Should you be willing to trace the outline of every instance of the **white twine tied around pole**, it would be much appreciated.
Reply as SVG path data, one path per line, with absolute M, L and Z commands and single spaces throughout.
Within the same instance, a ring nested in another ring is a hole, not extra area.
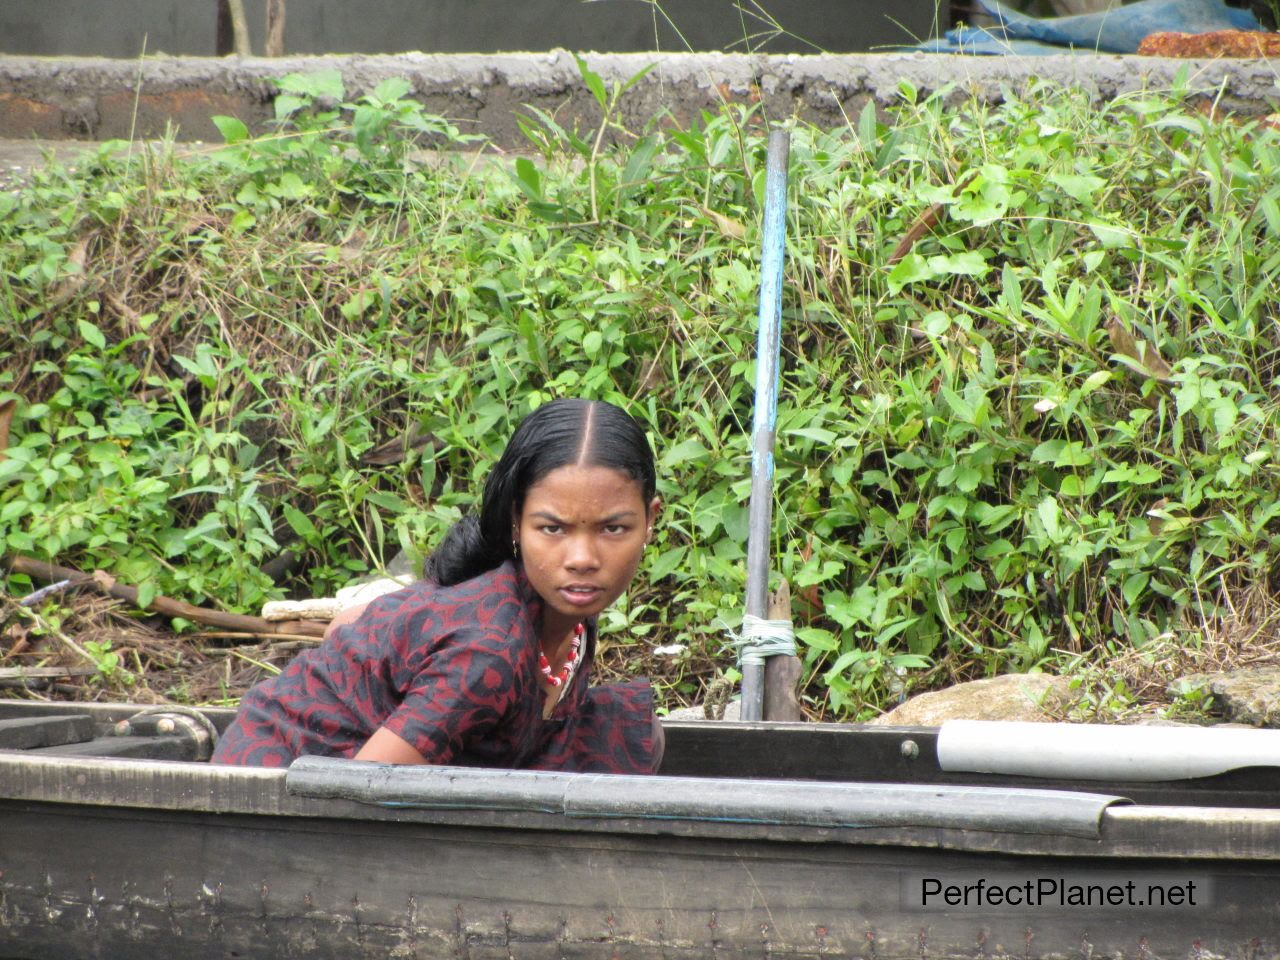
M 789 620 L 767 620 L 751 614 L 744 614 L 741 632 L 727 631 L 731 644 L 737 651 L 739 669 L 748 665 L 763 665 L 769 656 L 797 656 L 793 622 Z

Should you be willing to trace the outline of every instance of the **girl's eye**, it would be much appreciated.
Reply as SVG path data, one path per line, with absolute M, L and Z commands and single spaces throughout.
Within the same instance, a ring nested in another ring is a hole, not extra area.
M 561 529 L 561 526 L 557 524 L 546 524 L 540 528 L 542 532 L 553 535 L 559 533 Z
M 618 524 L 611 524 L 606 526 L 605 531 L 611 534 L 618 534 L 625 533 L 628 528 L 624 525 Z

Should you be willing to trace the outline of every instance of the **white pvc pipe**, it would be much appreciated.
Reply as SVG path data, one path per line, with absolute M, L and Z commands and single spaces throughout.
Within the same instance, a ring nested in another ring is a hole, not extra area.
M 1211 776 L 1242 767 L 1280 766 L 1280 730 L 1066 724 L 956 720 L 942 723 L 937 740 L 937 755 L 942 770 L 1086 780 L 1161 781 Z

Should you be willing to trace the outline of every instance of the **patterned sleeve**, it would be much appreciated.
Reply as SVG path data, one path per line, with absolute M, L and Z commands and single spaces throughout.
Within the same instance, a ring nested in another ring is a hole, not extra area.
M 656 761 L 653 738 L 654 711 L 652 689 L 646 680 L 589 687 L 576 710 L 564 719 L 563 724 L 544 745 L 543 750 L 526 765 L 531 768 L 575 772 L 634 774 L 655 773 Z
M 474 747 L 483 751 L 485 739 L 524 695 L 529 673 L 518 664 L 519 654 L 506 634 L 490 631 L 477 634 L 462 630 L 444 642 L 433 645 L 429 655 L 423 659 L 400 704 L 381 726 L 405 740 L 431 763 L 449 764 Z

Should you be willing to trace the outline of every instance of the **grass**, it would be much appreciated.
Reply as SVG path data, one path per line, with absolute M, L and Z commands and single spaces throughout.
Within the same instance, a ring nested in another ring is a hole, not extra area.
M 289 77 L 277 101 L 278 133 L 254 139 L 233 119 L 218 120 L 228 145 L 195 157 L 108 147 L 76 173 L 52 166 L 0 209 L 0 401 L 17 401 L 6 460 L 0 462 L 0 549 L 108 571 L 144 590 L 251 612 L 273 596 L 325 594 L 404 549 L 419 557 L 467 505 L 504 437 L 530 407 L 563 393 L 614 399 L 642 420 L 659 451 L 665 517 L 633 591 L 605 620 L 607 674 L 654 671 L 670 704 L 695 698 L 733 667 L 724 634 L 740 620 L 765 127 L 759 108 L 726 107 L 682 128 L 666 118 L 626 131 L 612 117 L 619 95 L 581 65 L 605 117 L 598 130 L 564 130 L 547 114 L 526 115 L 527 155 L 497 162 L 454 150 L 424 163 L 420 144 L 483 149 L 409 99 L 399 80 L 349 101 L 335 76 Z M 1105 664 L 1218 642 L 1232 611 L 1272 593 L 1277 519 L 1277 278 L 1280 274 L 1280 149 L 1274 129 L 1202 111 L 1181 90 L 1149 91 L 1095 106 L 1082 91 L 1044 84 L 996 105 L 966 101 L 954 90 L 921 99 L 907 84 L 886 119 L 870 107 L 834 131 L 794 124 L 774 541 L 777 572 L 792 582 L 810 713 L 831 718 L 869 717 L 910 690 L 1007 671 L 1103 671 L 1104 685 L 1121 676 Z M 687 652 L 655 661 L 650 646 L 676 642 Z M 1270 612 L 1255 633 L 1266 642 L 1277 634 Z M 31 626 L 11 610 L 10 631 Z

